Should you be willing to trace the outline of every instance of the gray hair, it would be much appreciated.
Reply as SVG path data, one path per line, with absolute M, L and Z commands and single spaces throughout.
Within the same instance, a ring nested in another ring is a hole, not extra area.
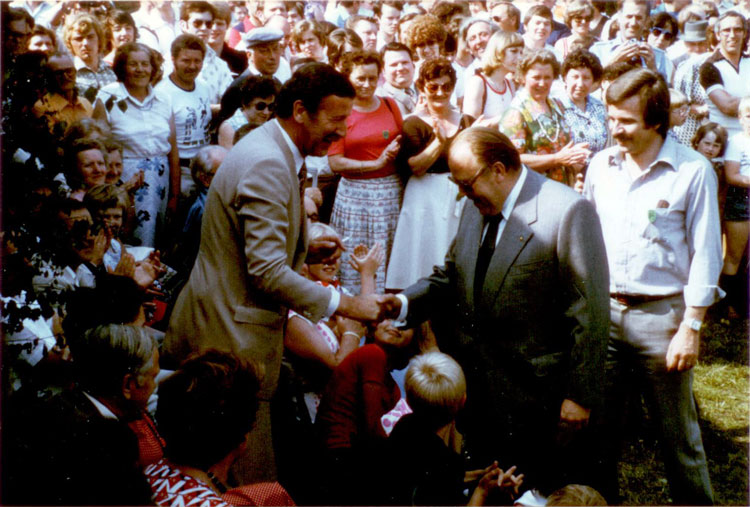
M 80 338 L 71 340 L 71 349 L 80 381 L 85 390 L 93 394 L 118 397 L 122 396 L 123 378 L 128 374 L 135 375 L 139 384 L 144 373 L 153 367 L 154 354 L 157 344 L 144 328 L 130 325 L 110 324 L 95 327 L 84 332 Z
M 202 147 L 192 160 L 190 166 L 191 175 L 196 185 L 203 186 L 198 177 L 205 175 L 214 174 L 228 152 L 224 147 L 216 145 L 210 145 Z

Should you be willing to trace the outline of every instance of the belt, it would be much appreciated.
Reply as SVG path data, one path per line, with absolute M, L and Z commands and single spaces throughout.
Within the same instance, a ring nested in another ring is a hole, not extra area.
M 646 303 L 657 301 L 673 297 L 680 294 L 658 295 L 640 295 L 632 294 L 614 293 L 610 294 L 610 298 L 625 306 L 630 306 L 628 307 L 637 306 Z

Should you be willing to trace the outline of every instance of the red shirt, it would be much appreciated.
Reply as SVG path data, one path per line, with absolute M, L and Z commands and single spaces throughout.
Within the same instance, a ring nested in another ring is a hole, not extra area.
M 386 437 L 379 419 L 394 407 L 400 398 L 400 389 L 391 376 L 388 367 L 386 353 L 376 344 L 368 344 L 350 353 L 334 371 L 325 392 L 317 414 L 316 423 L 321 425 L 326 447 L 330 449 L 355 447 L 358 442 Z
M 376 110 L 368 112 L 353 111 L 346 121 L 347 127 L 346 136 L 331 145 L 328 152 L 328 156 L 342 154 L 347 158 L 363 161 L 376 160 L 391 141 L 401 134 L 402 119 L 399 109 L 393 100 L 380 97 L 380 105 Z M 350 179 L 369 179 L 387 176 L 396 173 L 395 162 L 391 162 L 381 170 L 358 174 L 345 175 Z

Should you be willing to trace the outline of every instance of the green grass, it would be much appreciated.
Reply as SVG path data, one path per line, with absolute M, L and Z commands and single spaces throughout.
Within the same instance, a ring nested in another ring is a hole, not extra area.
M 750 368 L 748 364 L 748 320 L 723 321 L 710 314 L 702 334 L 701 363 L 695 370 L 694 391 L 699 407 L 703 440 L 709 462 L 709 467 L 716 503 L 720 505 L 749 505 L 748 484 L 748 456 L 750 412 Z M 657 451 L 658 445 L 649 427 L 647 413 L 625 443 L 620 468 L 620 486 L 623 503 L 627 505 L 664 505 L 671 503 L 663 465 Z

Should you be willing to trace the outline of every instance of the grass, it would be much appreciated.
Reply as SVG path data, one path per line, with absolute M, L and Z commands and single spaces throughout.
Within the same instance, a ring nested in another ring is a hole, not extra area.
M 694 392 L 698 403 L 703 440 L 709 462 L 709 471 L 717 505 L 749 505 L 748 484 L 748 456 L 750 412 L 750 368 L 748 364 L 748 320 L 736 319 L 731 322 L 719 319 L 716 315 L 709 315 L 702 335 L 701 362 L 695 369 Z M 620 486 L 623 503 L 627 505 L 663 505 L 671 503 L 663 465 L 657 451 L 658 445 L 649 426 L 648 417 L 645 413 L 643 421 L 631 434 L 625 443 L 620 469 Z

